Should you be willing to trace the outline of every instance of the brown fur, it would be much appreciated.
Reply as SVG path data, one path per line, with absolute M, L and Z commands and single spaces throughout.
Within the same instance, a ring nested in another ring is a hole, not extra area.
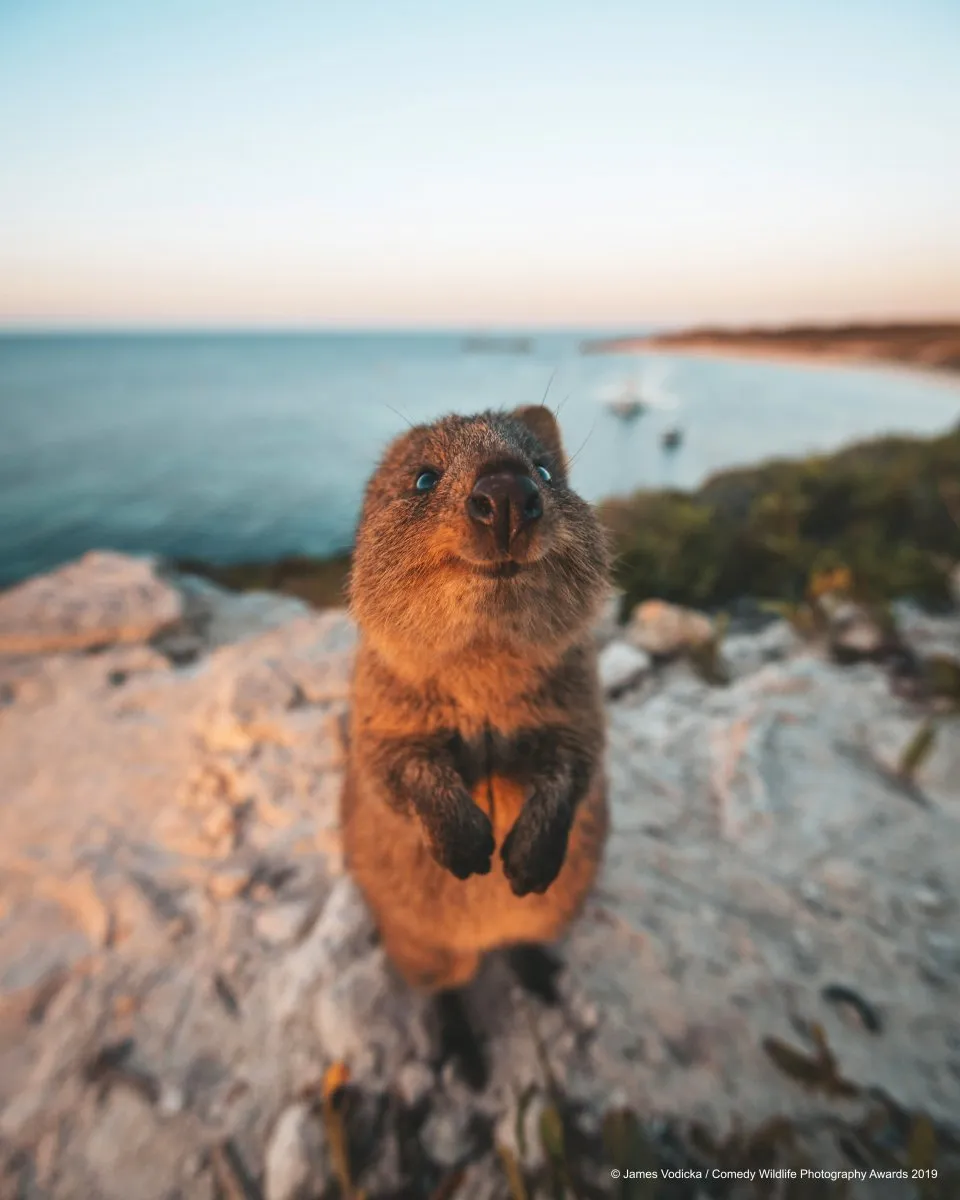
M 578 912 L 595 876 L 607 831 L 602 707 L 590 628 L 604 593 L 608 570 L 607 543 L 592 509 L 568 488 L 565 458 L 555 420 L 545 407 L 450 418 L 413 429 L 391 443 L 368 486 L 359 527 L 351 585 L 351 605 L 361 632 L 354 682 L 349 763 L 341 810 L 348 864 L 375 914 L 388 954 L 411 985 L 432 989 L 455 987 L 471 979 L 483 952 L 501 946 L 555 939 Z M 507 553 L 496 547 L 467 515 L 466 500 L 479 475 L 506 467 L 532 477 L 540 488 L 544 515 L 515 536 Z M 441 476 L 433 491 L 418 493 L 413 482 L 428 467 Z M 513 577 L 494 575 L 508 556 Z M 551 482 L 539 479 L 538 464 L 549 469 Z

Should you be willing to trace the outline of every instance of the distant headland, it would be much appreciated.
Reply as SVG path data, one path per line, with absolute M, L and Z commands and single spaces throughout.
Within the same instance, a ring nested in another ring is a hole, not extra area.
M 781 327 L 703 327 L 651 335 L 589 340 L 581 343 L 581 352 L 590 354 L 661 350 L 719 355 L 855 363 L 887 363 L 941 371 L 960 372 L 960 321 L 933 323 L 867 323 L 836 325 L 801 325 Z

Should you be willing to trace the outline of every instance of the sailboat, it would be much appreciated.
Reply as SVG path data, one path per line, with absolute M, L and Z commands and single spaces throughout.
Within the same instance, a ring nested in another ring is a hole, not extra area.
M 608 409 L 613 415 L 626 422 L 630 422 L 636 419 L 646 411 L 647 405 L 642 397 L 637 383 L 635 379 L 624 383 L 617 394 L 605 402 Z

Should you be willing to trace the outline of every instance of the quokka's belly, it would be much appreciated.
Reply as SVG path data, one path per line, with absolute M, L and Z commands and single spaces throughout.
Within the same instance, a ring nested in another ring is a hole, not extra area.
M 578 912 L 596 877 L 607 832 L 607 815 L 604 780 L 599 776 L 577 811 L 562 871 L 543 895 L 515 896 L 504 874 L 499 851 L 523 804 L 523 789 L 512 781 L 498 778 L 477 788 L 474 801 L 490 815 L 496 843 L 490 874 L 459 880 L 435 862 L 425 843 L 418 820 L 400 816 L 372 797 L 357 797 L 345 817 L 345 844 L 349 866 L 381 925 L 403 928 L 411 938 L 456 951 L 482 951 L 522 941 L 548 941 L 558 937 Z

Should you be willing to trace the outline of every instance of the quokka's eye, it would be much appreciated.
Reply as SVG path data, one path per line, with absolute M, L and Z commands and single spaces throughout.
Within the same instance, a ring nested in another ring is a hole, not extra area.
M 537 464 L 536 469 L 542 480 L 547 483 L 552 482 L 552 477 L 550 472 L 547 467 L 541 464 Z
M 438 472 L 428 469 L 421 472 L 417 477 L 415 483 L 415 487 L 418 492 L 427 492 L 433 489 L 438 482 L 440 477 Z

